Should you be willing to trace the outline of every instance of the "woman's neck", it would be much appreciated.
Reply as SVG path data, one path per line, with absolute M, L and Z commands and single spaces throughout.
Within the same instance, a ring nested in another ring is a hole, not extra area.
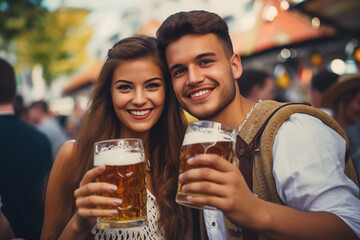
M 143 144 L 144 150 L 146 150 L 146 146 L 148 145 L 149 140 L 150 132 L 141 132 L 141 133 L 121 134 L 120 133 L 120 138 L 137 138 L 142 140 Z

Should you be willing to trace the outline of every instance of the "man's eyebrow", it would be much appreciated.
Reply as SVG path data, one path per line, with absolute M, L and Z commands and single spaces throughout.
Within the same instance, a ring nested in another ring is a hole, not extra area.
M 212 52 L 206 52 L 208 53 L 204 53 L 197 56 L 196 57 L 195 59 L 200 59 L 204 57 L 212 56 L 216 56 L 216 54 Z
M 169 72 L 172 72 L 174 69 L 179 68 L 183 65 L 181 64 L 176 64 L 174 65 L 169 68 Z
M 200 54 L 195 57 L 196 60 L 206 57 L 211 56 L 216 56 L 216 54 L 212 52 L 208 52 Z M 169 69 L 170 72 L 177 68 L 181 67 L 183 65 L 181 64 L 176 64 L 172 66 Z

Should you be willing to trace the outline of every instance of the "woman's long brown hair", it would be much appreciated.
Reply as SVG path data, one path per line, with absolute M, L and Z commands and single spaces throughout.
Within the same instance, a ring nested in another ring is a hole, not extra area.
M 81 130 L 72 157 L 73 164 L 62 173 L 64 177 L 61 192 L 63 193 L 60 207 L 62 215 L 58 216 L 57 235 L 58 237 L 76 211 L 74 193 L 85 173 L 93 167 L 93 146 L 95 142 L 107 139 L 119 138 L 121 123 L 115 113 L 112 105 L 110 89 L 113 72 L 122 61 L 144 57 L 153 57 L 154 61 L 161 67 L 165 78 L 169 76 L 167 71 L 160 59 L 156 46 L 156 42 L 154 38 L 143 36 L 137 36 L 124 39 L 115 44 L 109 51 L 108 55 L 92 93 L 90 106 L 84 118 Z M 177 185 L 179 155 L 181 144 L 185 131 L 185 118 L 173 92 L 170 88 L 170 84 L 164 79 L 166 88 L 166 97 L 164 109 L 158 121 L 150 130 L 149 147 L 151 166 L 151 175 L 154 192 L 160 213 L 158 225 L 164 230 L 166 239 L 185 239 L 192 227 L 191 211 L 176 204 L 175 200 Z

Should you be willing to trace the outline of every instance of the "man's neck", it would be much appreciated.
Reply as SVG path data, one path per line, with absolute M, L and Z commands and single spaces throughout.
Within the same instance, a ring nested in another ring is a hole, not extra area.
M 14 114 L 14 111 L 12 103 L 8 103 L 10 104 L 0 104 L 0 113 L 1 115 L 8 114 Z
M 255 104 L 251 102 L 246 99 L 239 94 L 236 94 L 236 96 L 232 102 L 216 116 L 208 120 L 224 123 L 233 127 L 236 129 L 242 124 L 245 119 L 247 114 L 251 109 L 254 105 Z

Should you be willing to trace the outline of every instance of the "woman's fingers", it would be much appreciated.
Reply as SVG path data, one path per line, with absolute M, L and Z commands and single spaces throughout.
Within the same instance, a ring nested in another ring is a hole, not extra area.
M 101 182 L 92 182 L 87 184 L 86 184 L 75 190 L 74 194 L 75 198 L 83 197 L 86 196 L 90 195 L 94 195 L 99 192 L 106 193 L 111 193 L 116 191 L 117 190 L 117 186 L 112 184 Z
M 76 204 L 77 208 L 94 208 L 98 205 L 107 206 L 111 206 L 116 207 L 121 205 L 122 204 L 122 200 L 118 198 L 103 197 L 103 196 L 92 195 L 87 197 L 79 198 L 76 200 Z
M 117 209 L 97 209 L 93 208 L 89 209 L 84 208 L 80 208 L 79 210 L 78 208 L 78 214 L 83 218 L 101 217 L 109 217 L 114 216 L 119 213 Z
M 95 177 L 104 172 L 105 168 L 104 164 L 93 168 L 88 171 L 87 171 L 82 180 L 80 183 L 80 187 L 89 183 L 92 182 Z

